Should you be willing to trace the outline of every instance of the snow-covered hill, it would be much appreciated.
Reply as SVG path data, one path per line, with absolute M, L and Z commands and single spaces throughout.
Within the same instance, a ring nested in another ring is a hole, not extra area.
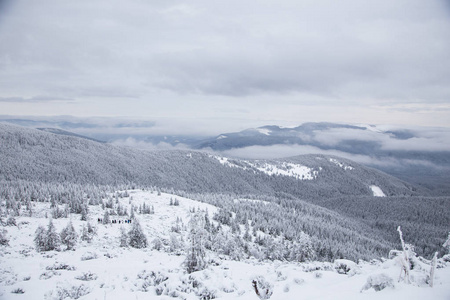
M 128 232 L 133 224 L 119 222 L 130 218 L 126 216 L 109 216 L 117 223 L 101 224 L 97 220 L 104 217 L 105 210 L 100 206 L 89 206 L 88 221 L 81 221 L 79 214 L 72 214 L 65 218 L 59 218 L 52 221 L 59 233 L 71 220 L 79 236 L 88 222 L 96 227 L 96 234 L 91 242 L 78 240 L 74 250 L 37 252 L 33 240 L 39 224 L 46 227 L 50 220 L 45 217 L 51 215 L 50 203 L 33 203 L 34 213 L 32 217 L 21 216 L 15 218 L 16 225 L 6 226 L 9 246 L 0 246 L 0 299 L 7 299 L 188 299 L 258 299 L 252 282 L 256 282 L 262 299 L 266 289 L 270 299 L 362 299 L 450 299 L 450 267 L 439 261 L 432 289 L 428 283 L 429 266 L 424 262 L 411 272 L 412 284 L 397 281 L 400 268 L 395 259 L 374 260 L 356 263 L 343 259 L 332 262 L 295 262 L 259 260 L 253 257 L 242 257 L 240 261 L 232 260 L 231 256 L 207 250 L 206 255 L 207 267 L 203 270 L 188 274 L 183 263 L 186 259 L 186 251 L 190 246 L 188 223 L 196 210 L 206 212 L 214 225 L 219 224 L 211 219 L 218 210 L 214 206 L 178 196 L 152 191 L 133 190 L 114 194 L 113 207 L 121 207 L 130 212 L 131 207 L 151 206 L 154 213 L 140 214 L 137 208 L 135 215 L 150 244 L 144 248 L 120 247 L 122 227 Z M 372 288 L 364 290 L 369 278 L 393 285 L 377 292 Z M 236 236 L 229 226 L 223 225 L 224 232 Z
M 67 182 L 112 185 L 134 183 L 143 186 L 156 186 L 200 193 L 238 193 L 270 195 L 280 192 L 303 198 L 329 197 L 345 195 L 373 195 L 372 185 L 378 186 L 387 196 L 415 195 L 426 194 L 426 192 L 384 173 L 338 157 L 315 155 L 300 156 L 288 159 L 266 160 L 248 160 L 230 159 L 195 151 L 145 151 L 105 144 L 66 135 L 59 135 L 22 127 L 0 124 L 0 152 L 2 163 L 0 170 L 0 179 L 11 180 L 23 179 L 50 182 L 58 182 L 62 180 Z

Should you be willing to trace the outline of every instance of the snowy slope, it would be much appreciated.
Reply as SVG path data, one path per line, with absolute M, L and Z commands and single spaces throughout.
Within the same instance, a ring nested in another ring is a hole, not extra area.
M 342 259 L 333 263 L 312 262 L 308 263 L 296 263 L 260 261 L 249 259 L 242 261 L 232 261 L 225 256 L 207 252 L 211 264 L 204 270 L 187 275 L 182 265 L 185 258 L 184 252 L 170 253 L 165 246 L 159 251 L 151 248 L 137 249 L 119 247 L 120 225 L 129 228 L 130 224 L 97 224 L 97 218 L 104 216 L 101 206 L 90 207 L 89 221 L 96 226 L 98 232 L 92 243 L 79 242 L 74 251 L 52 251 L 39 253 L 34 249 L 33 238 L 38 225 L 47 226 L 50 203 L 34 203 L 35 213 L 33 217 L 16 217 L 17 226 L 8 226 L 9 246 L 0 246 L 0 299 L 63 299 L 68 295 L 80 299 L 182 299 L 197 299 L 207 295 L 214 296 L 218 299 L 258 299 L 251 282 L 260 275 L 273 287 L 271 299 L 310 299 L 450 299 L 450 266 L 437 269 L 435 285 L 432 289 L 419 281 L 423 273 L 414 273 L 416 284 L 397 283 L 400 266 L 393 260 L 353 263 Z M 207 204 L 173 195 L 139 190 L 129 191 L 129 197 L 118 198 L 119 203 L 129 209 L 131 204 L 138 206 L 145 203 L 154 207 L 155 213 L 147 215 L 137 214 L 137 218 L 150 242 L 156 238 L 163 240 L 163 246 L 172 234 L 171 227 L 179 219 L 187 225 L 193 208 L 207 210 L 211 217 L 217 208 Z M 376 292 L 372 289 L 360 292 L 369 277 L 382 273 L 392 278 L 395 287 Z M 86 221 L 79 221 L 79 215 L 70 215 L 78 233 Z M 59 231 L 68 223 L 69 218 L 52 220 Z M 339 264 L 346 264 L 352 268 L 346 274 L 339 274 Z M 170 199 L 178 199 L 180 206 L 169 205 Z M 58 270 L 54 268 L 65 265 L 70 268 Z M 11 293 L 22 289 L 23 294 Z M 112 215 L 110 219 L 122 219 Z

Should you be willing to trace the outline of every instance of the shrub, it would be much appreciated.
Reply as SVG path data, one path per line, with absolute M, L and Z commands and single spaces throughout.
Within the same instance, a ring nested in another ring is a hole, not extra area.
M 84 281 L 88 281 L 95 280 L 99 277 L 95 274 L 90 272 L 86 272 L 79 276 L 77 276 L 74 278 L 80 280 Z
M 0 230 L 0 245 L 7 246 L 9 245 L 9 240 L 7 236 L 7 230 Z
M 75 266 L 71 266 L 67 264 L 63 263 L 60 263 L 56 262 L 55 264 L 51 266 L 47 266 L 46 269 L 47 270 L 70 270 L 68 271 L 76 270 Z
M 11 293 L 18 294 L 23 294 L 26 292 L 21 288 L 17 288 L 13 290 L 12 289 Z
M 361 292 L 369 289 L 372 288 L 376 291 L 380 291 L 386 288 L 386 287 L 390 287 L 393 288 L 394 286 L 393 279 L 387 275 L 382 273 L 383 274 L 378 274 L 369 276 L 365 285 L 362 287 Z
M 81 260 L 84 261 L 95 259 L 99 258 L 98 257 L 97 253 L 93 252 L 88 252 L 84 253 L 81 257 Z
M 261 276 L 258 276 L 252 280 L 252 285 L 257 296 L 261 299 L 269 299 L 273 293 L 273 284 L 272 284 L 265 280 L 265 278 Z
M 89 287 L 83 284 L 79 285 L 81 286 L 73 286 L 68 288 L 64 287 L 58 287 L 57 292 L 56 299 L 61 300 L 63 300 L 67 298 L 67 297 L 71 299 L 77 299 L 81 297 L 90 293 L 90 291 Z

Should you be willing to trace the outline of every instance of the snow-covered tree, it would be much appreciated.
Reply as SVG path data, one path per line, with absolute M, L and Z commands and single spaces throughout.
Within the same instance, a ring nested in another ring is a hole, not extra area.
M 404 271 L 405 275 L 404 281 L 409 284 L 411 282 L 410 279 L 410 271 L 411 267 L 410 262 L 410 253 L 411 249 L 410 245 L 406 244 L 405 243 L 403 239 L 403 234 L 399 225 L 397 229 L 399 233 L 400 238 L 402 247 L 402 254 L 399 259 L 402 266 L 402 272 Z M 400 274 L 399 281 L 400 281 L 402 273 L 401 272 Z
M 147 247 L 148 244 L 147 239 L 137 219 L 135 220 L 134 220 L 132 224 L 133 224 L 131 229 L 128 234 L 128 241 L 130 246 L 136 248 L 143 248 Z
M 110 215 L 108 209 L 106 209 L 102 220 L 102 223 L 105 224 L 105 225 L 110 223 Z
M 446 248 L 447 248 L 449 255 L 450 253 L 450 232 L 449 232 L 446 242 L 444 242 L 443 247 Z
M 64 228 L 63 229 L 60 234 L 62 244 L 66 245 L 66 250 L 72 250 L 75 246 L 77 242 L 78 236 L 78 235 L 71 221 L 69 221 L 68 225 Z
M 293 244 L 290 255 L 290 259 L 294 261 L 304 262 L 310 260 L 311 260 L 315 257 L 315 253 L 313 245 L 311 239 L 309 235 L 303 232 L 301 232 L 296 242 Z
M 173 253 L 179 254 L 182 247 L 182 245 L 179 238 L 178 238 L 177 234 L 176 234 L 172 232 L 170 235 L 169 246 L 169 251 Z
M 38 227 L 35 233 L 35 238 L 34 240 L 37 251 L 42 251 L 59 250 L 60 245 L 61 243 L 60 236 L 56 231 L 55 227 L 51 219 L 50 218 L 48 226 L 46 231 L 45 228 L 41 226 Z
M 206 258 L 206 254 L 205 243 L 207 239 L 207 233 L 205 229 L 205 222 L 204 215 L 201 211 L 197 210 L 197 212 L 192 215 L 189 224 L 189 231 L 187 253 L 186 259 L 184 263 L 187 271 L 189 273 L 205 269 L 207 265 Z
M 120 247 L 128 247 L 128 235 L 124 227 L 122 225 L 120 228 L 120 234 L 119 239 L 120 243 Z
M 34 240 L 35 246 L 37 251 L 46 251 L 46 231 L 45 227 L 39 225 L 35 232 L 35 236 Z

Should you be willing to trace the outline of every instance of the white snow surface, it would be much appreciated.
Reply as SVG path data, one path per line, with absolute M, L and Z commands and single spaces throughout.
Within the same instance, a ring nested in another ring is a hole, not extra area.
M 311 168 L 298 164 L 283 162 L 278 164 L 262 163 L 258 161 L 254 161 L 238 160 L 240 164 L 238 165 L 229 160 L 228 158 L 219 156 L 211 156 L 219 161 L 223 165 L 231 167 L 245 169 L 252 168 L 257 170 L 268 175 L 277 175 L 293 177 L 299 180 L 311 180 L 315 179 L 318 175 L 318 171 L 314 170 Z
M 310 168 L 302 165 L 291 163 L 284 162 L 279 165 L 275 165 L 266 163 L 262 164 L 257 164 L 247 163 L 260 171 L 269 175 L 279 175 L 293 177 L 300 180 L 311 180 L 315 179 L 318 173 L 317 171 L 314 171 Z
M 345 170 L 353 170 L 354 168 L 350 166 L 346 165 L 345 164 L 341 162 L 336 159 L 332 158 L 330 158 L 329 161 L 344 169 Z
M 373 196 L 378 197 L 386 197 L 386 196 L 383 191 L 382 191 L 380 187 L 373 185 L 370 186 L 370 187 L 373 193 Z
M 264 128 L 257 128 L 257 131 L 262 134 L 266 135 L 270 135 L 271 131 L 271 130 Z
M 358 299 L 375 300 L 428 299 L 439 300 L 450 299 L 450 265 L 436 270 L 435 284 L 433 288 L 397 282 L 400 266 L 393 260 L 354 263 L 347 260 L 338 260 L 334 263 L 314 262 L 307 263 L 269 262 L 250 259 L 243 261 L 231 261 L 208 252 L 208 257 L 215 261 L 204 270 L 188 274 L 183 269 L 184 254 L 178 255 L 150 249 L 119 248 L 120 224 L 97 225 L 97 218 L 102 216 L 103 211 L 100 206 L 90 207 L 89 221 L 97 227 L 98 234 L 92 243 L 79 242 L 74 251 L 51 251 L 42 253 L 36 252 L 33 242 L 34 233 L 38 225 L 47 226 L 49 220 L 44 216 L 50 212 L 50 203 L 33 203 L 35 213 L 33 217 L 16 216 L 17 226 L 6 227 L 10 239 L 9 246 L 0 246 L 0 299 L 63 299 L 63 292 L 84 285 L 87 293 L 77 299 L 83 300 L 98 299 L 175 299 L 200 299 L 193 291 L 192 280 L 196 280 L 202 287 L 214 292 L 217 299 L 231 299 L 254 300 L 258 299 L 252 286 L 252 280 L 257 276 L 262 276 L 273 285 L 273 294 L 269 299 L 328 299 L 339 300 Z M 155 215 L 136 215 L 150 243 L 155 237 L 168 240 L 171 226 L 179 216 L 186 225 L 190 217 L 192 208 L 208 209 L 210 216 L 216 211 L 216 207 L 178 196 L 162 193 L 159 197 L 156 192 L 135 190 L 129 192 L 131 197 L 118 198 L 122 205 L 147 203 L 154 206 Z M 383 273 L 392 278 L 396 288 L 389 288 L 376 292 L 372 289 L 360 292 L 369 277 Z M 162 296 L 157 296 L 155 287 L 146 285 L 145 276 L 153 272 L 162 274 L 168 279 L 164 281 L 164 290 Z M 62 263 L 73 266 L 76 270 L 60 270 L 52 272 L 46 269 L 58 263 Z M 85 221 L 80 221 L 80 216 L 73 214 L 70 218 L 79 233 Z M 69 218 L 53 219 L 58 232 L 68 223 Z M 95 274 L 94 279 L 89 281 L 82 281 L 74 278 L 89 272 Z M 339 274 L 337 270 L 342 264 L 347 265 L 351 271 L 347 274 Z M 179 200 L 180 206 L 169 206 L 170 197 Z M 11 293 L 19 288 L 23 290 L 23 294 Z M 88 255 L 95 257 L 89 260 L 81 260 Z

